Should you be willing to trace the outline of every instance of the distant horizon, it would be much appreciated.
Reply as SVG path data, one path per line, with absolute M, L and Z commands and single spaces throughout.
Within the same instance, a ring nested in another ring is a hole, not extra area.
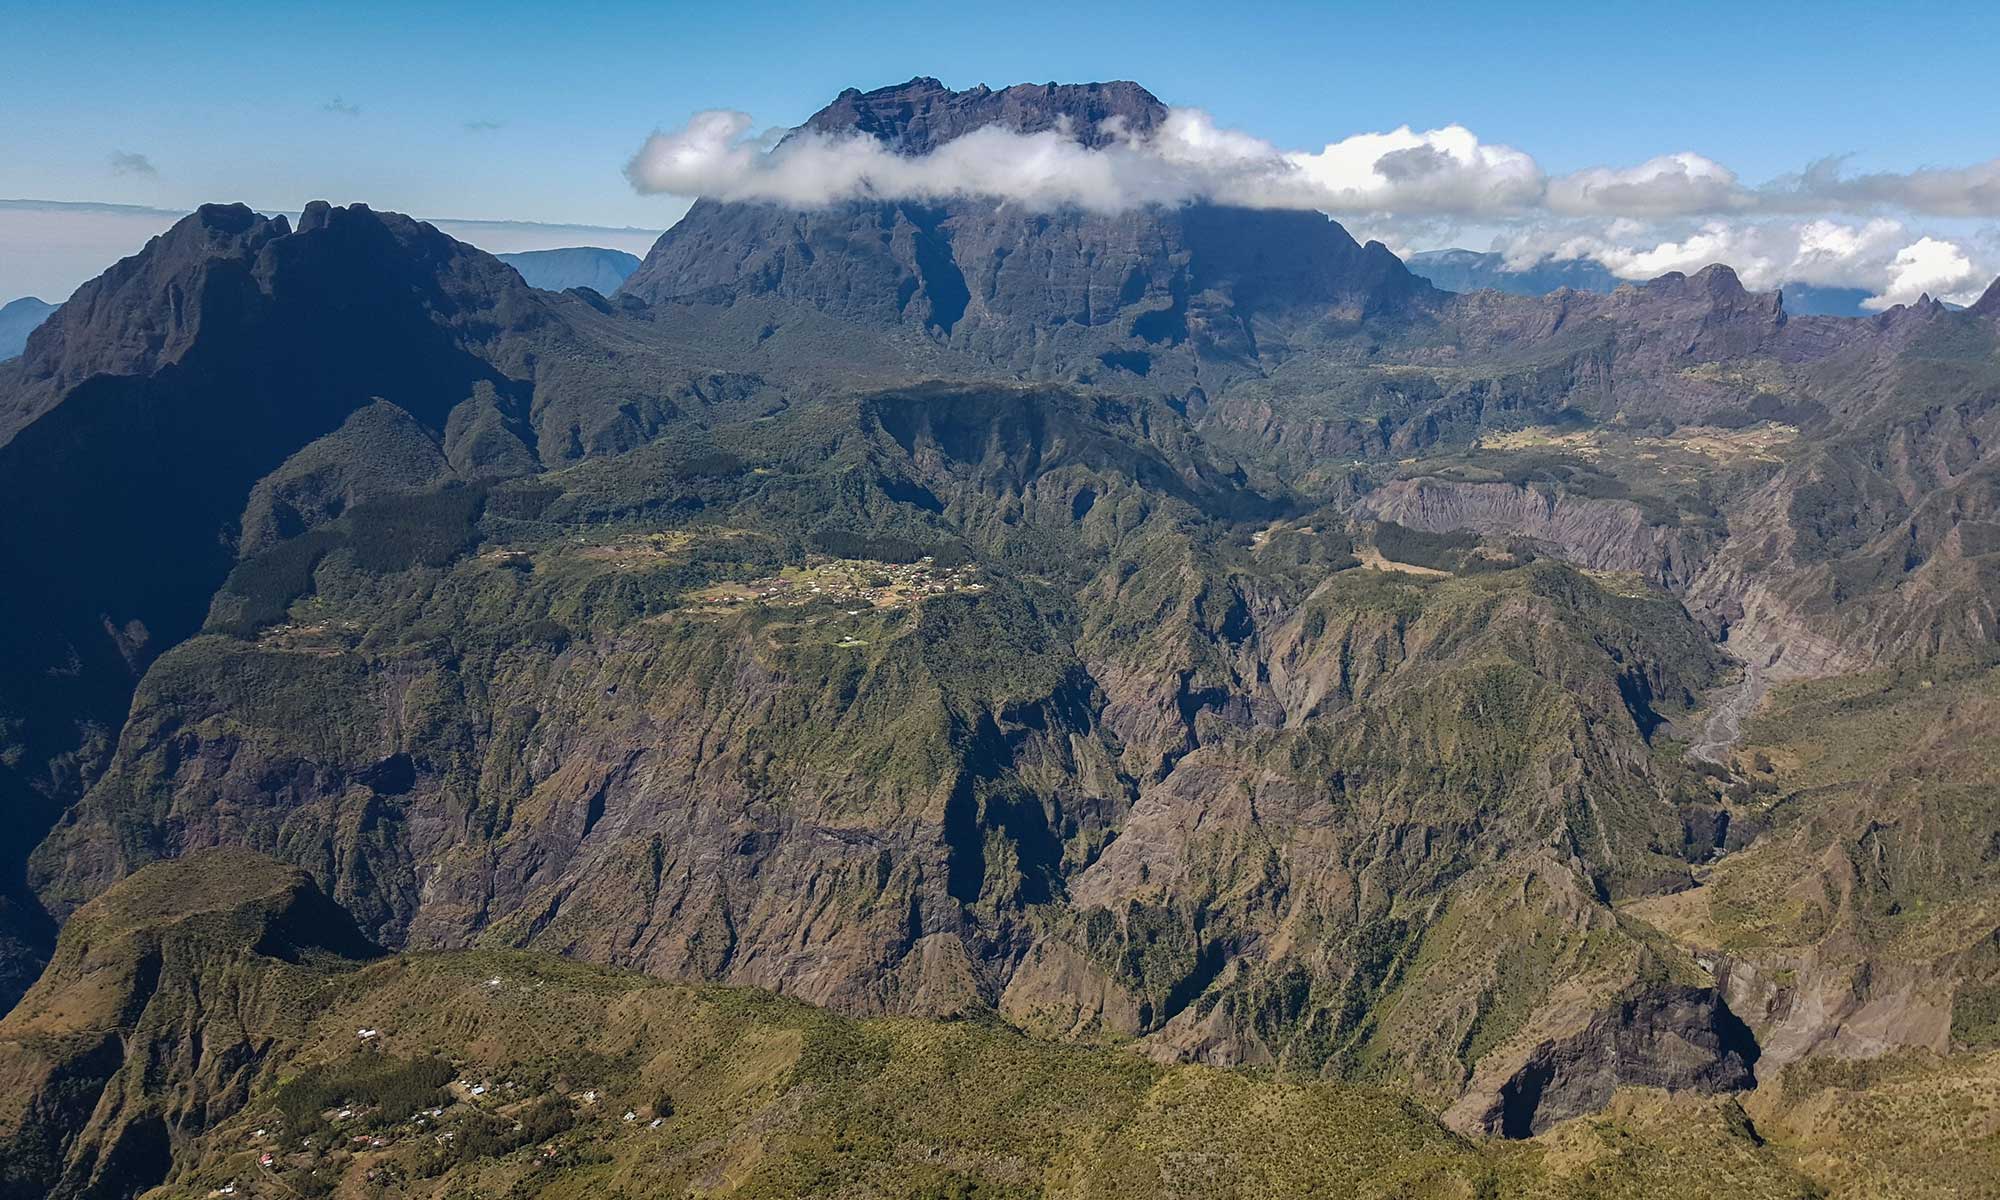
M 0 198 L 0 304 L 28 296 L 50 303 L 62 303 L 81 286 L 195 210 L 89 201 Z M 439 217 L 409 213 L 458 239 L 494 254 L 590 246 L 643 255 L 665 230 L 569 223 Z M 306 204 L 292 206 L 245 205 L 266 216 L 283 215 L 295 221 Z M 246 203 L 220 200 L 207 203 Z

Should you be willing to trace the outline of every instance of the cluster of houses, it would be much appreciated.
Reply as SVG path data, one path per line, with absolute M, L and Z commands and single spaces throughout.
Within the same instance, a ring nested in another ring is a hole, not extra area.
M 358 1132 L 347 1135 L 344 1144 L 353 1150 L 384 1149 L 397 1144 L 404 1136 L 428 1134 L 440 1146 L 456 1139 L 455 1130 L 436 1127 L 448 1113 L 448 1106 L 433 1106 L 411 1115 L 407 1134 Z M 445 1086 L 457 1103 L 479 1106 L 504 1105 L 529 1094 L 510 1079 L 497 1082 L 459 1077 Z M 266 1148 L 274 1134 L 269 1127 L 257 1127 L 247 1137 L 258 1152 L 258 1167 L 273 1174 L 283 1167 L 276 1150 Z M 367 1117 L 371 1110 L 364 1106 L 345 1106 L 322 1115 L 340 1125 Z M 357 1041 L 365 1048 L 378 1048 L 382 1045 L 383 1029 L 363 1026 L 356 1030 Z M 594 1088 L 568 1094 L 568 1100 L 583 1108 L 599 1105 L 600 1093 Z M 207 1193 L 212 1199 L 237 1195 L 244 1181 L 226 1183 Z M 627 1108 L 622 1113 L 622 1123 L 634 1126 L 641 1121 L 638 1110 Z M 313 1136 L 300 1138 L 300 1150 L 310 1151 L 316 1145 Z M 500 988 L 504 981 L 498 975 L 485 981 L 488 989 Z M 646 1127 L 657 1130 L 664 1124 L 664 1117 L 654 1117 Z M 542 1150 L 545 1158 L 553 1158 L 557 1150 L 552 1144 Z M 341 1137 L 331 1139 L 334 1146 L 343 1145 Z
M 811 557 L 799 575 L 764 578 L 741 586 L 714 589 L 704 602 L 712 606 L 741 604 L 800 606 L 817 602 L 864 604 L 871 607 L 897 607 L 926 597 L 984 589 L 975 566 L 939 567 L 929 555 L 909 565 Z

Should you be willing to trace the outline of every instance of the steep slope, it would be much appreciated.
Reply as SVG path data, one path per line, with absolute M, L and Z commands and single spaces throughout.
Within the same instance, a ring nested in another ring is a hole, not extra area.
M 630 447 L 717 404 L 758 400 L 758 383 L 687 368 L 671 355 L 630 343 L 602 302 L 536 292 L 500 262 L 406 217 L 310 204 L 297 229 L 239 207 L 208 206 L 81 289 L 32 338 L 25 358 L 0 366 L 0 545 L 0 663 L 0 805 L 19 826 L 0 856 L 0 911 L 11 945 L 46 948 L 49 931 L 20 887 L 19 858 L 101 768 L 138 676 L 158 653 L 194 632 L 240 550 L 256 550 L 370 497 L 451 479 L 475 483 Z
M 1659 983 L 1675 968 L 1619 929 L 1606 900 L 1686 885 L 1691 821 L 1647 739 L 1716 669 L 1702 633 L 1663 596 L 1611 591 L 1553 563 L 1432 584 L 1353 568 L 1345 537 L 1298 531 L 1256 543 L 1274 511 L 1203 450 L 1171 411 L 1048 390 L 931 388 L 803 407 L 696 458 L 662 448 L 497 489 L 436 561 L 396 560 L 371 547 L 398 518 L 374 503 L 325 526 L 302 590 L 242 609 L 266 575 L 255 559 L 224 589 L 207 635 L 169 654 L 149 673 L 111 769 L 36 858 L 42 897 L 60 914 L 144 861 L 209 845 L 252 844 L 310 869 L 378 938 L 404 946 L 527 945 L 680 977 L 760 984 L 852 1011 L 948 1014 L 994 1009 L 1065 1036 L 1141 1036 L 1160 1054 L 1398 1081 L 1451 1100 L 1480 1057 Z M 1517 920 L 1548 935 L 1546 959 L 1509 961 L 1469 919 L 1512 885 L 1525 889 Z M 1560 1012 L 1534 997 L 1563 983 Z

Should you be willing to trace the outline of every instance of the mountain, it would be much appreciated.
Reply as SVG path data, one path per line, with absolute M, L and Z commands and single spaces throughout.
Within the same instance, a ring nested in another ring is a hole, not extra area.
M 1509 267 L 1504 255 L 1460 249 L 1446 249 L 1414 253 L 1406 259 L 1411 271 L 1447 292 L 1468 292 L 1490 289 L 1516 295 L 1541 295 L 1563 288 L 1609 293 L 1628 282 L 1591 259 L 1542 259 L 1523 267 Z M 1797 315 L 1860 317 L 1870 314 L 1861 304 L 1871 296 L 1866 289 L 1787 283 L 1781 286 L 1787 311 Z
M 1413 253 L 1405 259 L 1411 271 L 1446 291 L 1467 292 L 1490 289 L 1517 295 L 1540 295 L 1566 287 L 1584 291 L 1613 292 L 1623 281 L 1592 259 L 1555 260 L 1543 259 L 1523 268 L 1510 268 L 1503 255 L 1460 249 L 1445 249 Z
M 1239 364 L 1256 356 L 1259 320 L 1286 320 L 1304 311 L 1350 319 L 1419 310 L 1434 293 L 1378 243 L 1362 246 L 1320 214 L 1188 206 L 1100 216 L 1073 210 L 1043 213 L 980 199 L 943 204 L 852 202 L 804 213 L 763 204 L 700 201 L 657 244 L 622 292 L 643 301 L 754 313 L 758 331 L 826 319 L 877 335 L 896 357 L 956 352 L 1012 371 L 1158 376 L 1149 387 L 1197 388 L 1198 363 Z M 920 154 L 963 132 L 992 122 L 1023 133 L 1063 126 L 1085 145 L 1101 144 L 1116 129 L 1143 133 L 1165 118 L 1166 106 L 1136 84 L 1070 85 L 953 92 L 933 79 L 867 93 L 849 92 L 805 122 L 805 130 L 874 137 L 903 154 Z
M 742 1178 L 757 1121 L 799 1131 L 758 1186 L 778 1195 L 860 1189 L 817 1151 L 832 1128 L 867 1161 L 972 1135 L 884 1126 L 899 1054 L 971 1054 L 970 1095 L 1045 1053 L 1125 1078 L 1073 1121 L 1126 1192 L 1153 1193 L 1151 1146 L 1234 1143 L 1236 1126 L 1178 1125 L 1120 1158 L 1123 1132 L 1210 1073 L 1152 1074 L 1163 1063 L 1258 1068 L 1280 1089 L 1183 1116 L 1387 1089 L 1392 1143 L 1434 1147 L 1438 1194 L 1508 1193 L 1507 1170 L 1551 1169 L 1550 1195 L 1618 1171 L 1632 1195 L 1688 1145 L 1721 1145 L 1754 1194 L 1861 1194 L 1902 1170 L 1945 1192 L 1983 1173 L 1990 1138 L 1926 1118 L 1925 1097 L 1978 1094 L 1995 1042 L 1993 731 L 2000 665 L 2000 366 L 1993 293 L 1965 313 L 1927 302 L 1860 319 L 1795 314 L 1721 265 L 1597 292 L 1441 292 L 1320 216 L 1208 207 L 1035 215 L 977 200 L 816 209 L 699 202 L 617 293 L 536 290 L 505 264 L 407 217 L 313 204 L 295 228 L 236 207 L 207 207 L 77 292 L 0 380 L 0 567 L 29 585 L 0 592 L 0 782 L 10 817 L 0 949 L 15 994 L 70 995 L 76 942 L 127 887 L 212 851 L 248 848 L 301 872 L 393 966 L 338 965 L 327 1025 L 257 1024 L 274 1072 L 228 1092 L 284 1109 L 283 1079 L 344 1060 L 362 1027 L 424 1026 L 397 1054 L 510 1073 L 511 1008 L 473 1019 L 462 987 L 552 956 L 549 1018 L 568 1033 L 564 1098 L 606 1057 L 623 1061 L 636 1123 L 678 1020 L 721 986 L 766 989 L 838 1014 L 714 1033 L 693 1059 L 734 1063 L 687 1086 L 715 1098 L 775 1082 L 780 1109 L 712 1106 L 654 1168 L 621 1119 L 557 1145 L 581 1191 Z M 842 97 L 810 121 L 918 154 L 987 121 L 1095 139 L 1157 119 L 1158 102 L 1134 84 L 958 91 L 921 81 Z M 220 1187 L 250 1134 L 217 1117 L 166 1122 L 174 1186 Z M 949 1188 L 1042 1186 L 996 1167 L 1041 1144 L 998 1113 L 991 1153 L 919 1151 Z M 74 1136 L 43 1137 L 38 1180 L 95 1178 Z M 536 1153 L 491 1129 L 494 1170 L 511 1187 Z M 125 1111 L 92 1084 L 50 1130 Z M 39 1096 L 66 1065 L 21 1066 Z
M 308 206 L 297 229 L 239 206 L 208 206 L 77 292 L 33 338 L 26 357 L 0 366 L 0 506 L 38 518 L 0 527 L 0 563 L 17 583 L 1 600 L 0 724 L 7 747 L 0 787 L 21 836 L 8 838 L 0 915 L 12 943 L 45 946 L 49 933 L 19 885 L 20 859 L 108 754 L 138 679 L 158 653 L 195 632 L 240 551 L 298 535 L 372 497 L 430 483 L 457 483 L 471 497 L 489 480 L 540 470 L 610 445 L 632 445 L 706 396 L 731 394 L 739 386 L 710 371 L 689 375 L 661 354 L 641 351 L 619 362 L 562 351 L 607 317 L 576 296 L 536 292 L 499 261 L 406 218 L 320 204 Z M 629 401 L 619 376 L 642 375 L 648 397 Z
M 320 982 L 378 953 L 356 932 L 352 920 L 318 893 L 305 873 L 244 851 L 220 850 L 142 871 L 75 915 L 43 977 L 0 1024 L 0 1076 L 9 1082 L 0 1105 L 0 1194 L 10 1197 L 125 1197 L 168 1176 L 181 1143 L 213 1117 L 241 1105 L 265 1055 L 303 1032 L 310 1010 L 302 1004 Z
M 1969 310 L 1975 316 L 1990 318 L 2000 314 L 2000 279 L 1996 281 Z
M 0 1195 L 60 1197 L 342 1194 L 392 1183 L 403 1194 L 670 1194 L 718 1186 L 747 1197 L 858 1194 L 1081 1196 L 1312 1194 L 1417 1197 L 1725 1196 L 1775 1200 L 1890 1194 L 1978 1194 L 1985 1178 L 1979 1098 L 2000 1070 L 1994 1054 L 1872 1067 L 1866 1082 L 1837 1070 L 1751 1117 L 1736 1101 L 1624 1086 L 1600 1118 L 1566 1123 L 1529 1142 L 1468 1140 L 1379 1088 L 1148 1061 L 1118 1048 L 1054 1045 L 984 1021 L 857 1020 L 752 990 L 672 983 L 537 954 L 476 949 L 386 958 L 352 937 L 352 925 L 296 871 L 244 852 L 214 852 L 142 869 L 74 919 L 47 979 L 0 1026 L 0 1069 L 12 1085 L 0 1107 Z M 1883 1117 L 1907 1124 L 1909 1138 L 1884 1137 Z
M 246 1195 L 340 1194 L 393 1181 L 402 1194 L 672 1194 L 717 1187 L 749 1197 L 820 1195 L 1192 1195 L 1569 1196 L 1582 1176 L 1596 1193 L 1791 1198 L 1815 1194 L 1812 1180 L 1758 1136 L 1735 1104 L 1627 1092 L 1616 1116 L 1545 1150 L 1462 1139 L 1417 1108 L 1370 1088 L 1150 1062 L 1116 1049 L 1043 1044 L 988 1022 L 858 1021 L 750 990 L 672 984 L 541 955 L 476 950 L 378 959 L 362 947 L 298 941 L 302 925 L 342 923 L 298 873 L 253 855 L 214 853 L 144 869 L 78 914 L 49 977 L 0 1027 L 0 1062 L 14 1084 L 0 1110 L 8 1196 L 88 1197 Z M 1710 1170 L 1690 1176 L 1675 1163 L 1697 1149 Z M 49 1135 L 87 1115 L 80 1137 L 64 1145 Z M 84 971 L 118 986 L 91 989 Z M 1920 1167 L 1915 1179 L 1950 1181 Z
M 520 252 L 495 255 L 500 260 L 515 268 L 529 285 L 539 289 L 558 292 L 580 287 L 587 288 L 606 296 L 613 294 L 640 265 L 638 257 L 623 251 L 592 247 L 566 248 Z
M 28 335 L 43 323 L 56 308 L 33 297 L 25 297 L 11 301 L 0 307 L 0 361 L 19 356 L 25 347 Z

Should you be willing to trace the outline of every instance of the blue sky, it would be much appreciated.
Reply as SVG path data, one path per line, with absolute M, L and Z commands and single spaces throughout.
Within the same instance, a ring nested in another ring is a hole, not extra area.
M 0 198 L 114 202 L 178 209 L 217 199 L 288 210 L 321 196 L 426 215 L 662 228 L 686 201 L 636 193 L 620 172 L 647 134 L 707 108 L 743 109 L 762 125 L 795 124 L 846 86 L 872 87 L 930 73 L 953 85 L 1128 78 L 1283 148 L 1316 148 L 1358 132 L 1465 124 L 1485 142 L 1521 148 L 1552 174 L 1696 150 L 1753 184 L 1838 153 L 1857 171 L 1964 165 L 2000 157 L 2000 108 L 1983 97 L 2000 56 L 2000 6 L 1988 4 L 1187 4 L 1112 6 L 1020 0 L 986 5 L 630 4 L 47 4 L 0 0 Z
M 289 207 L 320 196 L 442 215 L 623 225 L 659 224 L 673 201 L 634 195 L 619 170 L 649 130 L 709 107 L 740 108 L 766 124 L 796 123 L 846 85 L 869 87 L 930 73 L 953 85 L 1126 77 L 1283 146 L 1315 146 L 1357 131 L 1463 123 L 1487 140 L 1525 148 L 1553 171 L 1695 149 L 1757 181 L 1835 152 L 1884 169 L 1964 163 L 2000 155 L 2000 106 L 1981 98 L 2000 59 L 2000 6 L 1976 4 L 1158 4 L 1128 7 L 1020 2 L 915 7 L 787 4 L 40 4 L 0 2 L 0 196 L 184 206 L 213 198 Z M 144 154 L 158 174 L 113 173 L 111 155 Z

